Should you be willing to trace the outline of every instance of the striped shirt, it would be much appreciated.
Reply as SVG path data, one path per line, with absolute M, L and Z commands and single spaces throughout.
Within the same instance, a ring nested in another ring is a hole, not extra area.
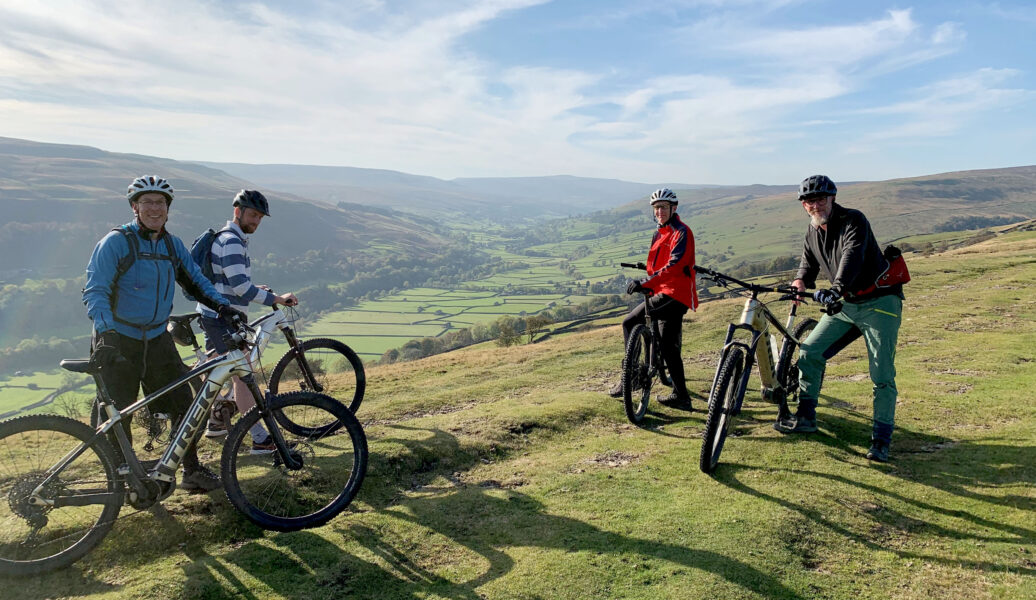
M 247 238 L 238 225 L 232 221 L 228 221 L 226 227 L 215 237 L 210 253 L 214 286 L 233 306 L 243 312 L 247 312 L 248 303 L 253 302 L 273 307 L 275 295 L 252 284 L 250 269 L 250 260 L 247 253 Z M 197 309 L 202 315 L 211 318 L 217 318 L 216 313 L 199 303 Z

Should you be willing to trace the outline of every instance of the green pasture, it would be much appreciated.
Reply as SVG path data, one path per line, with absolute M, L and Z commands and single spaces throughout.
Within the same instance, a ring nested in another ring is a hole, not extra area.
M 42 400 L 48 395 L 58 390 L 65 381 L 65 372 L 56 367 L 53 371 L 26 373 L 20 376 L 10 376 L 0 381 L 0 414 L 15 410 Z

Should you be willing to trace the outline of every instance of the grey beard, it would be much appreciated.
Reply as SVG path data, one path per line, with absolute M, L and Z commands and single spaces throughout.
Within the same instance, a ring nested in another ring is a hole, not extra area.
M 827 224 L 829 220 L 829 216 L 811 215 L 811 224 L 815 227 L 819 228 L 819 227 Z

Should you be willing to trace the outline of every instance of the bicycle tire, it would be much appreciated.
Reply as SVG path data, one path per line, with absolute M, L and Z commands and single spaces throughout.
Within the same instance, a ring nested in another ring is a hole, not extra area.
M 79 494 L 107 494 L 102 502 L 79 506 L 39 507 L 28 503 L 28 497 L 43 479 L 44 472 L 82 443 L 90 441 L 96 433 L 84 423 L 59 415 L 29 415 L 0 422 L 0 576 L 29 576 L 65 567 L 79 559 L 96 546 L 110 530 L 123 504 L 123 483 L 117 478 L 115 451 L 105 438 L 98 438 L 79 456 L 69 463 L 43 491 L 44 498 L 69 497 Z
M 732 347 L 725 356 L 719 371 L 716 383 L 710 394 L 706 424 L 702 436 L 702 444 L 699 460 L 699 465 L 702 472 L 711 474 L 717 466 L 733 417 L 732 410 L 739 402 L 739 397 L 743 397 L 745 391 L 741 385 L 741 379 L 745 363 L 745 354 L 742 348 Z
M 251 444 L 245 444 L 247 432 L 261 417 L 256 407 L 241 418 L 228 435 L 221 458 L 221 472 L 227 497 L 244 516 L 264 529 L 280 531 L 291 531 L 323 525 L 344 510 L 356 495 L 365 477 L 368 461 L 368 448 L 362 427 L 351 411 L 331 396 L 308 391 L 298 391 L 271 397 L 268 409 L 273 412 L 293 407 L 306 410 L 297 412 L 319 422 L 334 418 L 343 424 L 335 431 L 322 431 L 311 436 L 282 431 L 295 457 L 304 461 L 300 469 L 292 470 L 285 466 L 278 451 L 263 455 L 250 454 Z
M 358 411 L 365 392 L 365 372 L 362 362 L 356 353 L 344 343 L 328 338 L 316 338 L 303 341 L 301 345 L 304 359 L 318 380 L 311 381 L 304 377 L 305 370 L 298 362 L 299 354 L 293 347 L 278 361 L 271 374 L 269 384 L 270 392 L 275 395 L 292 391 L 312 391 L 343 398 L 343 403 L 353 414 Z M 323 432 L 319 430 L 303 431 L 290 414 L 274 413 L 281 426 L 297 435 L 311 435 Z M 350 373 L 354 376 L 343 375 L 331 381 L 327 376 L 332 373 Z M 337 424 L 329 423 L 321 427 L 332 427 Z
M 777 382 L 785 391 L 784 403 L 796 402 L 799 390 L 799 375 L 797 365 L 801 346 L 797 344 L 779 356 L 776 371 Z M 792 332 L 793 337 L 798 340 L 804 340 L 819 323 L 814 319 L 810 318 L 799 323 Z
M 649 401 L 652 382 L 650 375 L 650 345 L 651 339 L 648 329 L 643 325 L 636 325 L 630 333 L 623 361 L 623 374 L 622 372 L 624 410 L 629 421 L 634 424 L 639 424 L 646 413 Z

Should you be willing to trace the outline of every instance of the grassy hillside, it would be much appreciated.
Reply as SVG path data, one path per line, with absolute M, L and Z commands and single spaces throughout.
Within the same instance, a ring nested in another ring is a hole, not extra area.
M 123 194 L 133 177 L 143 174 L 157 174 L 170 180 L 177 192 L 170 213 L 169 230 L 190 242 L 207 227 L 222 225 L 232 215 L 231 201 L 238 190 L 255 185 L 210 167 L 147 156 L 113 153 L 87 147 L 45 144 L 0 137 L 0 209 L 5 217 L 0 229 L 0 283 L 9 273 L 22 269 L 32 269 L 31 278 L 80 276 L 96 241 L 111 228 L 131 220 L 132 214 Z M 373 245 L 401 251 L 440 251 L 447 243 L 427 220 L 360 207 L 334 208 L 314 205 L 296 196 L 270 192 L 271 216 L 255 236 L 255 245 L 260 251 L 259 260 L 272 253 L 272 259 L 303 258 L 307 252 L 332 251 L 346 255 L 365 252 Z
M 838 202 L 844 206 L 861 210 L 866 214 L 879 241 L 885 243 L 907 236 L 957 229 L 973 229 L 1036 217 L 1036 166 L 1003 169 L 968 171 L 876 182 L 839 183 Z M 808 220 L 795 197 L 796 186 L 755 186 L 675 190 L 681 199 L 679 213 L 694 232 L 700 261 L 721 268 L 798 254 Z M 554 256 L 565 256 L 565 245 L 575 240 L 610 240 L 598 252 L 603 255 L 610 250 L 626 248 L 630 243 L 626 235 L 636 232 L 641 238 L 650 234 L 652 224 L 646 200 L 642 198 L 613 210 L 565 222 L 556 239 L 544 237 L 542 250 Z M 561 244 L 554 250 L 550 246 L 560 240 Z
M 1036 282 L 1036 232 L 1009 233 L 981 244 L 928 257 L 914 257 L 897 362 L 900 394 L 892 463 L 876 466 L 864 458 L 869 436 L 870 396 L 864 348 L 856 342 L 831 364 L 819 409 L 820 432 L 808 437 L 783 437 L 771 429 L 774 409 L 752 392 L 714 478 L 696 470 L 703 415 L 657 408 L 640 429 L 626 423 L 620 405 L 603 394 L 617 376 L 620 357 L 617 326 L 574 334 L 530 346 L 473 348 L 423 360 L 369 370 L 368 397 L 359 413 L 370 438 L 371 470 L 351 510 L 321 529 L 287 534 L 270 534 L 245 523 L 219 495 L 191 496 L 177 492 L 167 503 L 171 518 L 136 513 L 120 523 L 101 547 L 67 571 L 27 581 L 7 582 L 7 598 L 76 597 L 103 598 L 681 598 L 1031 598 L 1036 596 L 1036 458 L 1036 408 L 1030 400 L 1036 381 L 1036 302 L 1029 294 Z M 740 301 L 709 302 L 685 324 L 684 353 L 691 391 L 706 394 L 725 324 L 740 313 Z M 218 448 L 208 441 L 202 453 L 213 457 Z

